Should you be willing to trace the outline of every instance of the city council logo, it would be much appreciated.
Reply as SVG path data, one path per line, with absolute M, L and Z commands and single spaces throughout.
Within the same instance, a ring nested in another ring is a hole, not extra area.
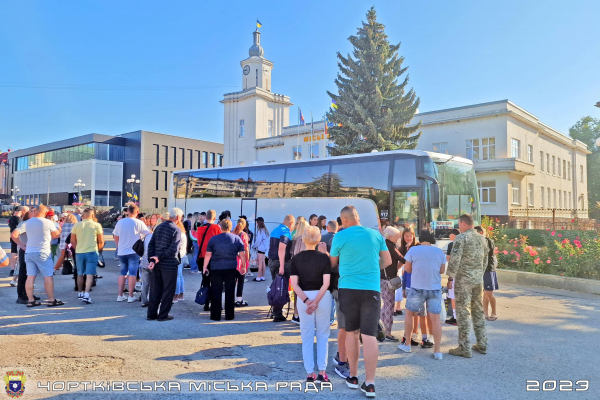
M 4 377 L 6 394 L 12 398 L 18 398 L 22 396 L 24 392 L 25 388 L 26 377 L 24 373 L 20 371 L 8 371 Z

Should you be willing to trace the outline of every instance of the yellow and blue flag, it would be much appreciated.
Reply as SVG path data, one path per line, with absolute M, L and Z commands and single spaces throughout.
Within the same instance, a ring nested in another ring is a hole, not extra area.
M 333 98 L 331 102 L 331 107 L 335 109 L 339 108 L 338 107 L 335 100 Z
M 258 28 L 262 27 L 262 23 L 259 22 L 257 18 L 256 24 L 257 28 Z
M 134 192 L 133 198 L 136 200 L 138 200 L 138 198 L 137 193 Z
M 128 197 L 133 197 L 133 195 L 131 193 L 127 192 L 126 193 Z

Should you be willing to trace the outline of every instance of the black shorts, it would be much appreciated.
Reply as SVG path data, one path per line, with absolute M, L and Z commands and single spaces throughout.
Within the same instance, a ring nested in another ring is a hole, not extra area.
M 18 247 L 16 243 L 14 242 L 12 238 L 10 238 L 11 249 L 10 253 L 18 254 Z
M 490 271 L 492 272 L 485 272 L 483 276 L 484 287 L 484 291 L 492 291 L 497 290 L 499 289 L 496 272 L 494 271 Z
M 376 337 L 378 332 L 378 325 L 380 317 L 381 297 L 379 291 L 366 290 L 348 289 L 340 288 L 338 291 L 340 309 L 343 313 L 345 318 L 345 330 L 348 332 L 360 331 L 362 335 L 372 336 Z
M 265 252 L 261 251 L 257 251 L 258 254 L 263 254 L 264 256 Z

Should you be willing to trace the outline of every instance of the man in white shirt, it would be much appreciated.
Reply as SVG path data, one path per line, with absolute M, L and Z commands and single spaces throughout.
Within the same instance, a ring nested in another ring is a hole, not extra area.
M 22 245 L 19 239 L 20 234 L 27 233 L 27 243 L 25 249 L 25 260 L 27 272 L 27 279 L 25 288 L 29 302 L 27 306 L 32 307 L 42 305 L 34 299 L 34 282 L 39 271 L 44 278 L 44 285 L 48 298 L 48 306 L 59 306 L 65 304 L 54 297 L 54 285 L 53 280 L 54 264 L 52 260 L 50 241 L 60 236 L 60 229 L 56 227 L 54 223 L 46 218 L 48 211 L 46 206 L 42 205 L 37 207 L 35 216 L 31 218 L 14 230 L 13 235 L 13 239 L 18 245 Z
M 137 300 L 133 297 L 135 289 L 137 272 L 139 267 L 140 256 L 133 251 L 133 245 L 144 236 L 150 233 L 149 229 L 141 220 L 137 219 L 139 208 L 135 205 L 128 206 L 128 217 L 118 221 L 113 231 L 114 240 L 117 247 L 117 255 L 119 259 L 121 267 L 121 271 L 118 281 L 118 296 L 117 301 L 121 302 L 127 300 L 128 304 Z M 123 295 L 126 277 L 129 273 L 128 287 L 129 293 L 129 298 Z

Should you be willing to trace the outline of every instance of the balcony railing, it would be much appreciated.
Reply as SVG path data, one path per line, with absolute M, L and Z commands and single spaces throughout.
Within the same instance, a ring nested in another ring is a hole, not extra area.
M 573 230 L 577 229 L 588 230 L 600 230 L 600 223 L 594 219 L 589 219 L 588 210 L 580 209 L 562 209 L 540 208 L 528 208 L 524 209 L 511 209 L 509 212 L 509 226 L 513 228 L 524 229 L 532 229 Z

